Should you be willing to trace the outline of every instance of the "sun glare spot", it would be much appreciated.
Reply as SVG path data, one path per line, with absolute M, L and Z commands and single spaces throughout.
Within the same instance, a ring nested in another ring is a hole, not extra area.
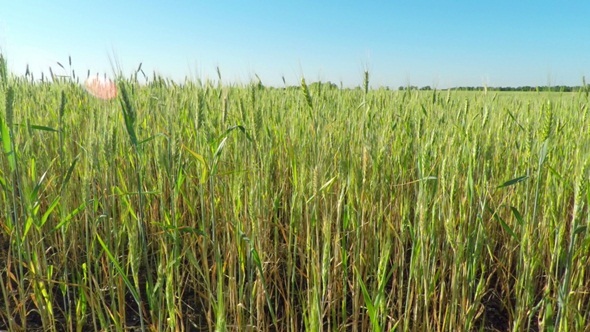
M 86 90 L 92 95 L 97 98 L 105 100 L 110 100 L 116 98 L 117 94 L 117 90 L 116 85 L 113 81 L 107 78 L 101 78 L 97 75 L 98 76 L 88 78 L 84 84 Z

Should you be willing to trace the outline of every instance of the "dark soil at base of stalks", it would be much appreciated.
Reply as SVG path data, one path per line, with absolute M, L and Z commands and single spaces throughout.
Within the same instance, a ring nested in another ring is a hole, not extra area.
M 42 318 L 31 298 L 24 303 L 18 303 L 14 300 L 17 296 L 18 283 L 13 279 L 20 274 L 16 269 L 16 264 L 8 255 L 10 248 L 9 241 L 0 234 L 0 277 L 3 281 L 7 294 L 2 294 L 4 290 L 0 289 L 1 299 L 7 298 L 9 303 L 0 302 L 0 332 L 10 331 L 10 323 L 12 319 L 12 326 L 18 327 L 20 331 L 49 331 L 48 326 L 44 326 Z M 52 287 L 52 305 L 55 321 L 51 322 L 57 332 L 76 331 L 109 331 L 115 328 L 108 326 L 101 326 L 98 321 L 94 322 L 88 314 L 85 324 L 80 328 L 73 323 L 68 323 L 67 316 L 76 317 L 76 304 L 74 300 L 77 296 L 75 287 Z M 194 303 L 197 298 L 196 294 L 187 292 L 183 296 L 183 307 L 184 325 L 187 331 L 205 331 L 209 329 L 204 312 L 200 309 L 203 303 Z M 130 292 L 125 293 L 125 324 L 126 331 L 141 331 L 140 317 L 137 303 Z M 147 305 L 145 294 L 141 294 L 143 298 L 142 306 L 146 309 Z M 145 289 L 145 280 L 140 280 L 141 289 Z M 150 322 L 144 317 L 144 325 L 149 326 Z M 26 316 L 21 314 L 23 306 Z M 106 297 L 105 302 L 109 303 L 110 299 Z M 141 274 L 145 279 L 145 274 Z
M 66 315 L 75 316 L 75 303 L 69 303 L 67 297 L 68 291 L 71 297 L 75 297 L 74 290 L 70 288 L 65 293 L 58 289 L 54 291 L 53 296 L 54 300 L 53 307 L 55 320 L 53 323 L 56 331 L 62 332 L 71 331 L 77 331 L 79 327 L 74 324 L 68 325 Z M 192 331 L 196 332 L 209 330 L 205 315 L 197 310 L 201 304 L 197 303 L 189 303 L 196 298 L 190 294 L 185 294 L 185 298 L 183 311 L 185 331 Z M 22 328 L 22 331 L 46 331 L 49 329 L 44 324 L 40 315 L 31 300 L 24 304 L 26 308 L 26 317 L 22 318 L 20 314 L 12 314 L 13 325 L 26 328 Z M 137 304 L 132 295 L 128 292 L 125 297 L 125 327 L 126 331 L 141 331 L 140 317 Z M 81 328 L 82 331 L 109 331 L 114 329 L 114 327 L 108 326 L 101 326 L 99 322 L 92 322 L 90 317 L 87 317 L 87 321 Z M 5 304 L 0 307 L 0 332 L 10 331 L 9 317 L 5 317 L 11 314 L 7 312 Z M 1 277 L 6 281 L 6 272 L 3 270 Z M 146 319 L 143 323 L 148 327 L 151 323 Z M 142 304 L 144 308 L 148 305 L 145 301 Z M 17 307 L 12 304 L 12 308 Z

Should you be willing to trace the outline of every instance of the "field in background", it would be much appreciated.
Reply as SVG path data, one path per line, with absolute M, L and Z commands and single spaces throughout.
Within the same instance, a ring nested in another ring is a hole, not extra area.
M 590 260 L 588 161 L 590 154 L 588 93 L 526 93 L 368 90 L 368 75 L 363 89 L 343 90 L 320 84 L 290 89 L 265 88 L 260 85 L 228 86 L 204 81 L 179 85 L 157 78 L 143 86 L 130 79 L 118 81 L 119 97 L 111 101 L 96 100 L 78 85 L 67 81 L 34 84 L 4 75 L 0 84 L 2 151 L 0 159 L 0 329 L 62 331 L 143 329 L 153 331 L 245 330 L 314 331 L 392 331 L 545 330 L 582 331 L 590 324 Z

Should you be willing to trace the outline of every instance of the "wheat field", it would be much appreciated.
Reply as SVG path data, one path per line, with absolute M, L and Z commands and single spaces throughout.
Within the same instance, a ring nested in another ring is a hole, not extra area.
M 21 331 L 227 331 L 583 331 L 590 325 L 590 260 L 588 164 L 590 154 L 588 92 L 526 92 L 396 91 L 369 88 L 369 73 L 358 89 L 342 89 L 322 82 L 282 88 L 264 87 L 259 81 L 244 85 L 224 84 L 223 80 L 174 82 L 155 75 L 140 85 L 136 76 L 116 79 L 117 96 L 107 101 L 94 97 L 73 79 L 35 80 L 7 75 L 4 58 L 0 89 L 2 153 L 0 159 L 0 330 Z

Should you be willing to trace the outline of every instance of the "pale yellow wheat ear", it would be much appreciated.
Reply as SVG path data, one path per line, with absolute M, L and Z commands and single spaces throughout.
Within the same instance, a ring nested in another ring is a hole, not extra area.
M 105 77 L 102 78 L 97 75 L 93 77 L 89 77 L 84 84 L 85 89 L 92 95 L 97 98 L 105 100 L 109 100 L 113 99 L 117 97 L 117 88 L 115 83 L 111 80 Z

